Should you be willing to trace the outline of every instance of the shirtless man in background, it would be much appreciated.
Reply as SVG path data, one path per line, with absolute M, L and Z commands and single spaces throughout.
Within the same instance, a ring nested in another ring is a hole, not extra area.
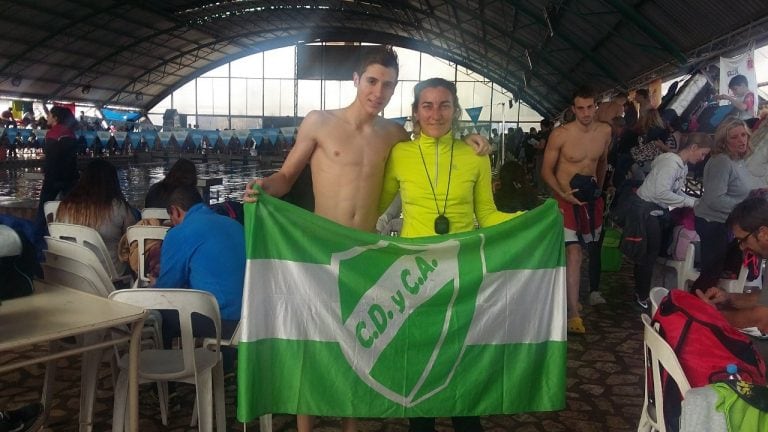
M 597 121 L 594 91 L 587 87 L 581 87 L 574 92 L 572 110 L 577 120 L 556 128 L 550 135 L 544 156 L 541 177 L 551 188 L 558 203 L 564 219 L 566 259 L 566 281 L 568 312 L 568 331 L 574 333 L 586 333 L 580 314 L 579 292 L 582 246 L 588 246 L 590 251 L 590 266 L 597 266 L 597 276 L 590 267 L 590 278 L 599 276 L 599 250 L 596 246 L 602 226 L 603 201 L 600 196 L 607 169 L 607 158 L 611 137 L 611 128 L 608 124 Z M 590 303 L 594 305 L 606 302 L 596 289 L 590 293 Z
M 355 101 L 344 109 L 310 112 L 300 124 L 295 144 L 279 171 L 268 178 L 250 180 L 244 194 L 244 202 L 257 202 L 258 192 L 253 186 L 258 185 L 269 195 L 280 197 L 288 192 L 308 162 L 311 168 L 316 214 L 348 227 L 370 232 L 375 231 L 385 166 L 391 149 L 397 142 L 409 140 L 409 135 L 401 125 L 378 115 L 392 98 L 397 82 L 399 67 L 396 53 L 388 46 L 371 47 L 352 77 L 357 91 Z M 478 154 L 489 154 L 490 144 L 477 134 L 467 138 Z M 313 417 L 306 415 L 297 415 L 298 432 L 310 432 L 313 426 Z M 356 419 L 343 419 L 343 432 L 356 432 Z
M 615 117 L 623 117 L 624 113 L 624 105 L 628 99 L 628 95 L 624 92 L 620 92 L 614 96 L 609 102 L 601 104 L 597 112 L 597 117 L 599 121 L 611 124 L 611 123 Z

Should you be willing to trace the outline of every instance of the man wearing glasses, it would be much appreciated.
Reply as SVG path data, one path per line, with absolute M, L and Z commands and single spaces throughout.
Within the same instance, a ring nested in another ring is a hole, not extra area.
M 745 200 L 737 205 L 732 211 L 725 224 L 732 230 L 735 239 L 743 252 L 754 254 L 760 260 L 768 257 L 768 201 L 763 197 L 753 197 Z M 763 290 L 758 290 L 751 293 L 728 293 L 716 287 L 710 287 L 705 293 L 697 289 L 696 294 L 705 301 L 716 306 L 732 326 L 739 328 L 757 327 L 764 334 L 768 334 L 768 307 L 757 303 L 762 299 L 762 304 L 768 304 L 768 295 L 761 294 Z

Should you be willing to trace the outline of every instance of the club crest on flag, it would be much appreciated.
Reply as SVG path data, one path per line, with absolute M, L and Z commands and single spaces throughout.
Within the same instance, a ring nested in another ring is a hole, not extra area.
M 475 310 L 456 312 L 455 307 L 460 296 L 476 296 L 479 283 L 482 279 L 482 268 L 465 261 L 482 262 L 480 242 L 452 239 L 432 245 L 411 246 L 384 241 L 371 246 L 357 247 L 334 255 L 331 260 L 332 271 L 338 275 L 343 333 L 339 338 L 341 350 L 352 368 L 365 383 L 385 397 L 404 406 L 413 406 L 435 394 L 448 385 L 465 349 L 466 336 Z M 382 253 L 391 260 L 381 259 Z M 369 270 L 360 272 L 361 267 Z

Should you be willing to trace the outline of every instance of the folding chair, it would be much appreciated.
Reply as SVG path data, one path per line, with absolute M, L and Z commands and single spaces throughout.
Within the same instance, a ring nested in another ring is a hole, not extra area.
M 100 234 L 94 229 L 86 226 L 57 222 L 53 222 L 48 225 L 51 238 L 52 237 L 73 242 L 86 247 L 94 252 L 109 276 L 113 283 L 126 284 L 122 286 L 128 286 L 132 284 L 132 276 L 128 275 L 118 275 L 113 262 L 105 244 Z
M 651 318 L 646 314 L 640 315 L 644 325 L 645 384 L 645 394 L 641 416 L 638 427 L 638 432 L 648 432 L 652 431 L 667 432 L 667 426 L 665 422 L 662 383 L 662 370 L 666 371 L 677 384 L 683 396 L 691 387 L 673 350 L 652 325 Z
M 208 432 L 213 431 L 214 413 L 217 431 L 224 432 L 226 424 L 224 403 L 213 403 L 224 400 L 223 368 L 221 354 L 219 350 L 221 325 L 219 307 L 214 296 L 204 291 L 185 289 L 155 288 L 114 291 L 109 298 L 149 309 L 168 310 L 178 310 L 181 333 L 181 349 L 145 349 L 140 352 L 139 382 L 160 381 L 176 381 L 196 384 L 196 409 L 200 424 L 199 431 Z M 124 355 L 118 362 L 122 370 L 116 386 L 113 416 L 113 432 L 123 431 L 125 424 L 127 389 L 127 360 Z M 216 334 L 212 348 L 195 348 L 191 316 L 195 312 L 213 320 Z

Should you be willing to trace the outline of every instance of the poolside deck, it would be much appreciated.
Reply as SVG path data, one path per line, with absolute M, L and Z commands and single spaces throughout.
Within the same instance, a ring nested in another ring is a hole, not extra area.
M 585 306 L 585 323 L 589 333 L 581 336 L 568 336 L 567 409 L 557 412 L 483 417 L 482 422 L 488 432 L 519 431 L 523 432 L 544 431 L 634 431 L 637 427 L 643 396 L 643 361 L 640 310 L 633 301 L 631 267 L 626 261 L 619 273 L 603 273 L 602 291 L 609 304 L 593 307 Z M 79 400 L 80 360 L 75 358 L 61 360 L 51 415 L 44 431 L 67 432 L 78 431 L 77 414 Z M 170 424 L 166 427 L 161 424 L 153 385 L 145 385 L 141 387 L 140 430 L 148 432 L 161 431 L 179 432 L 193 430 L 189 425 L 194 396 L 193 386 L 180 384 L 171 401 Z M 38 399 L 44 371 L 39 365 L 0 376 L 0 407 L 12 408 Z M 103 366 L 94 417 L 94 431 L 111 430 L 112 385 L 109 368 Z M 408 428 L 405 419 L 361 419 L 359 429 L 368 432 L 406 432 Z M 235 381 L 231 377 L 227 381 L 227 403 L 228 429 L 241 432 L 245 428 L 235 419 Z M 274 431 L 290 432 L 296 430 L 295 417 L 291 415 L 274 415 Z M 315 430 L 319 432 L 340 430 L 339 420 L 332 418 L 319 419 Z M 452 431 L 450 419 L 439 419 L 437 431 Z M 0 354 L 0 364 L 6 361 L 12 356 L 26 356 L 28 351 Z M 248 431 L 258 430 L 258 420 L 246 426 Z M 582 290 L 589 286 L 583 280 Z

